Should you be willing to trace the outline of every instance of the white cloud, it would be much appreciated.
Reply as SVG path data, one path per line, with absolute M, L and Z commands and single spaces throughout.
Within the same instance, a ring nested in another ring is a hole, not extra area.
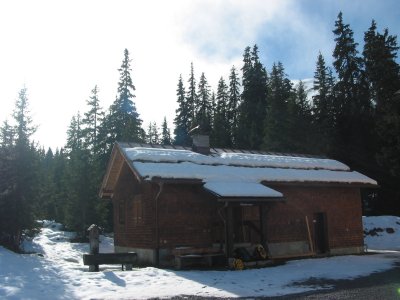
M 227 79 L 232 64 L 240 70 L 243 50 L 247 46 L 258 42 L 267 67 L 271 67 L 273 61 L 282 60 L 289 74 L 291 70 L 304 70 L 304 65 L 314 67 L 318 51 L 328 52 L 332 38 L 330 32 L 334 19 L 326 24 L 317 18 L 311 19 L 301 11 L 301 6 L 295 0 L 277 1 L 251 0 L 241 1 L 184 0 L 152 1 L 105 1 L 101 0 L 69 1 L 16 1 L 0 2 L 0 34 L 1 38 L 0 57 L 0 122 L 9 116 L 19 89 L 26 83 L 35 121 L 41 126 L 36 136 L 44 146 L 61 146 L 65 143 L 67 127 L 71 118 L 78 110 L 85 112 L 85 101 L 96 83 L 99 87 L 102 104 L 105 109 L 115 100 L 118 78 L 118 72 L 123 56 L 123 51 L 126 47 L 131 53 L 133 82 L 136 87 L 136 105 L 146 127 L 151 120 L 160 123 L 165 115 L 172 126 L 176 105 L 176 90 L 179 74 L 187 81 L 191 63 L 193 61 L 197 78 L 204 71 L 210 84 L 215 87 L 219 78 L 223 76 Z M 287 48 L 280 53 L 276 52 L 280 45 Z

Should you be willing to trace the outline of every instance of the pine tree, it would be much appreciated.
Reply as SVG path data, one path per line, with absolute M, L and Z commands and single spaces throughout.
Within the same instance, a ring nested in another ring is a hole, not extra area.
M 353 37 L 353 32 L 348 24 L 343 23 L 342 13 L 339 13 L 335 26 L 334 32 L 336 45 L 333 54 L 334 60 L 333 64 L 338 75 L 338 81 L 335 86 L 335 100 L 333 103 L 335 114 L 335 122 L 336 126 L 335 131 L 335 157 L 357 166 L 363 169 L 371 158 L 373 151 L 369 150 L 373 125 L 371 113 L 371 105 L 366 78 L 361 57 L 358 56 L 357 45 Z M 366 153 L 361 157 L 360 153 Z
M 38 219 L 55 220 L 56 215 L 55 206 L 56 201 L 54 195 L 55 197 L 56 192 L 53 179 L 54 155 L 50 147 L 46 152 L 45 152 L 43 148 L 42 152 L 45 154 L 40 155 L 40 185 L 39 189 L 40 189 L 39 197 L 37 205 Z
M 31 141 L 31 137 L 37 128 L 33 124 L 30 116 L 29 105 L 26 88 L 22 88 L 16 101 L 13 116 L 15 123 L 15 142 L 13 146 L 2 148 L 5 156 L 1 158 L 0 167 L 5 173 L 5 182 L 3 182 L 0 192 L 0 233 L 1 243 L 17 251 L 23 238 L 23 231 L 36 228 L 34 207 L 38 198 L 38 192 L 36 188 L 38 184 L 37 180 L 39 176 L 37 172 L 39 160 L 35 146 Z
M 193 63 L 191 63 L 191 69 L 189 78 L 188 83 L 188 88 L 186 96 L 186 104 L 188 111 L 187 110 L 188 118 L 189 130 L 196 126 L 195 124 L 194 126 L 195 118 L 195 114 L 197 110 L 197 104 L 198 104 L 196 88 L 196 82 L 195 78 L 194 71 Z
M 315 138 L 315 136 L 312 124 L 312 118 L 311 107 L 307 97 L 307 94 L 304 83 L 300 81 L 292 97 L 289 98 L 288 103 L 288 134 L 290 138 L 290 144 L 285 148 L 289 151 L 297 153 L 315 153 L 316 151 L 313 145 Z
M 176 115 L 174 121 L 175 126 L 174 133 L 175 135 L 174 144 L 179 145 L 185 146 L 189 146 L 191 142 L 190 138 L 188 133 L 191 127 L 192 106 L 187 100 L 185 93 L 185 89 L 183 84 L 182 75 L 180 75 L 178 83 L 177 94 L 178 109 L 176 111 Z
M 90 150 L 83 145 L 83 129 L 81 125 L 81 118 L 79 112 L 77 116 L 72 118 L 67 134 L 67 143 L 65 147 L 68 159 L 65 168 L 63 181 L 67 192 L 65 202 L 63 205 L 63 222 L 69 229 L 78 232 L 79 237 L 84 237 L 87 227 L 96 221 L 94 208 L 96 204 L 97 195 L 93 193 L 92 169 L 92 165 L 90 164 L 91 158 Z
M 53 168 L 49 171 L 51 171 L 51 176 L 54 187 L 55 192 L 52 196 L 54 205 L 54 214 L 55 212 L 54 219 L 58 222 L 64 222 L 65 218 L 65 212 L 64 208 L 65 204 L 65 200 L 68 196 L 68 189 L 65 182 L 67 161 L 67 155 L 65 154 L 63 149 L 57 149 L 54 155 Z
M 373 20 L 369 29 L 364 35 L 365 45 L 364 43 L 363 58 L 364 58 L 366 75 L 370 84 L 370 90 L 372 101 L 376 106 L 376 110 L 378 114 L 385 110 L 385 105 L 389 104 L 395 92 L 400 89 L 399 83 L 400 79 L 400 68 L 396 61 L 398 48 L 396 36 L 389 35 L 388 29 L 385 29 L 383 34 L 377 32 L 377 26 L 375 21 Z
M 325 59 L 320 52 L 317 59 L 316 69 L 314 76 L 313 88 L 316 93 L 313 97 L 313 118 L 314 128 L 316 135 L 316 142 L 313 146 L 322 154 L 328 154 L 331 152 L 333 131 L 335 127 L 334 121 L 333 100 L 333 94 L 334 80 L 331 69 L 326 66 Z
M 237 144 L 238 124 L 238 110 L 240 103 L 240 84 L 239 80 L 238 75 L 234 66 L 233 66 L 230 73 L 229 80 L 229 98 L 227 108 L 227 118 L 230 128 L 230 145 L 236 148 Z
M 291 97 L 294 97 L 291 81 L 286 76 L 282 62 L 278 62 L 278 64 L 274 64 L 271 73 L 269 81 L 269 99 L 267 114 L 264 123 L 264 133 L 263 148 L 270 151 L 279 151 L 281 152 L 290 151 L 292 146 L 290 138 L 290 133 L 291 123 L 288 107 L 290 101 L 294 101 Z
M 242 83 L 243 91 L 241 96 L 242 100 L 239 108 L 240 118 L 239 116 L 237 143 L 239 147 L 249 149 L 260 149 L 263 137 L 263 126 L 260 126 L 265 119 L 267 106 L 267 74 L 265 69 L 259 60 L 257 44 L 251 50 L 250 47 L 246 47 L 243 57 L 244 64 L 242 68 L 243 75 L 242 78 Z
M 15 212 L 14 211 L 14 193 L 16 180 L 15 165 L 16 158 L 15 157 L 15 146 L 14 142 L 15 138 L 15 134 L 14 127 L 13 129 L 6 120 L 1 128 L 0 143 L 0 245 L 16 250 L 18 249 L 19 244 L 16 245 L 14 234 L 13 225 Z
M 165 116 L 162 125 L 161 142 L 161 144 L 166 145 L 171 145 L 172 143 L 171 137 L 170 130 L 167 123 L 166 117 Z
M 211 127 L 213 127 L 215 116 L 216 109 L 217 105 L 216 100 L 216 96 L 214 91 L 212 91 L 211 94 L 211 101 L 210 99 L 211 107 L 210 115 L 211 121 Z
M 224 148 L 231 147 L 230 130 L 230 125 L 228 121 L 227 114 L 227 109 L 229 97 L 228 92 L 228 87 L 225 82 L 222 76 L 219 81 L 218 86 L 216 100 L 216 107 L 214 117 L 212 136 L 211 137 L 212 143 L 215 147 L 219 147 Z
M 116 99 L 110 108 L 110 114 L 108 120 L 107 120 L 112 142 L 117 141 L 141 141 L 144 135 L 143 130 L 141 127 L 142 121 L 137 113 L 135 104 L 133 100 L 135 97 L 134 93 L 135 87 L 133 84 L 131 76 L 131 61 L 129 57 L 129 53 L 126 48 L 124 51 L 124 58 L 121 66 L 118 70 L 120 74 L 120 79 L 118 85 L 118 91 Z
M 211 101 L 210 88 L 204 73 L 202 73 L 199 82 L 198 88 L 198 92 L 196 98 L 194 126 L 199 126 L 201 132 L 205 134 L 209 134 L 211 130 L 211 123 L 212 105 Z
M 89 108 L 89 110 L 84 114 L 84 118 L 82 120 L 83 130 L 82 135 L 83 133 L 83 143 L 86 148 L 91 150 L 91 154 L 94 155 L 98 153 L 99 149 L 99 133 L 101 126 L 101 124 L 104 118 L 104 112 L 103 112 L 99 102 L 98 93 L 99 91 L 97 85 L 92 89 L 89 99 L 86 102 Z
M 66 153 L 70 153 L 76 150 L 83 148 L 83 133 L 80 113 L 78 111 L 77 115 L 72 117 L 69 127 L 67 131 L 67 142 L 65 147 Z
M 0 129 L 0 140 L 1 142 L 0 147 L 4 148 L 8 148 L 13 146 L 15 137 L 15 133 L 14 129 L 9 123 L 6 119 L 3 123 L 3 125 Z
M 152 144 L 158 144 L 160 143 L 160 139 L 156 122 L 150 122 L 148 128 L 148 130 L 146 136 L 146 142 Z
M 377 26 L 375 21 L 373 20 L 369 29 L 364 36 L 365 43 L 363 53 L 366 69 L 366 76 L 368 80 L 372 100 L 375 105 L 375 124 L 377 136 L 376 143 L 379 147 L 377 157 L 384 170 L 390 170 L 392 178 L 388 178 L 386 174 L 385 183 L 392 182 L 390 189 L 396 189 L 398 180 L 400 177 L 400 164 L 399 155 L 400 143 L 399 139 L 400 133 L 400 99 L 399 95 L 400 85 L 400 67 L 396 61 L 398 48 L 396 36 L 389 35 L 388 29 L 384 30 L 383 34 L 377 32 Z

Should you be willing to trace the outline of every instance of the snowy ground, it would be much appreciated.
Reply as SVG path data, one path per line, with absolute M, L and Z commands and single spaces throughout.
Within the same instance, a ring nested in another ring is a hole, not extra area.
M 307 279 L 351 279 L 392 268 L 395 263 L 400 261 L 400 253 L 394 252 L 360 256 L 347 256 L 313 259 L 293 260 L 281 266 L 241 271 L 178 271 L 149 268 L 134 269 L 133 271 L 120 271 L 117 266 L 101 266 L 101 272 L 93 273 L 87 272 L 87 267 L 82 265 L 82 254 L 88 251 L 88 244 L 68 243 L 73 234 L 59 230 L 61 225 L 45 221 L 43 231 L 30 243 L 26 243 L 26 250 L 41 254 L 18 255 L 0 247 L 0 298 L 12 299 L 143 299 L 156 297 L 165 298 L 181 295 L 193 295 L 207 297 L 242 297 L 273 296 L 304 292 L 314 290 L 331 288 L 327 285 L 306 285 Z M 369 249 L 400 251 L 400 217 L 368 217 L 363 219 L 365 232 L 369 233 L 365 239 Z M 111 238 L 102 237 L 100 252 L 109 252 L 113 250 Z

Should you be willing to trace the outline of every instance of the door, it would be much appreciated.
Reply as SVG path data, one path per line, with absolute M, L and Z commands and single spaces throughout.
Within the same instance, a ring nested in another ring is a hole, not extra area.
M 314 214 L 313 225 L 314 223 L 314 238 L 315 250 L 317 254 L 323 254 L 329 251 L 328 243 L 328 237 L 327 222 L 326 213 L 323 212 L 319 212 Z

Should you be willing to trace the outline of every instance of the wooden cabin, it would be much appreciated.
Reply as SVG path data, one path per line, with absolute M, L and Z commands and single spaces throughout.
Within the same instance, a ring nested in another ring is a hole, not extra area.
M 363 233 L 360 188 L 377 186 L 377 182 L 351 169 L 343 163 L 330 159 L 299 155 L 287 155 L 253 151 L 209 148 L 207 137 L 201 136 L 194 139 L 194 147 L 166 146 L 131 143 L 116 143 L 114 147 L 100 191 L 101 198 L 111 198 L 114 210 L 115 252 L 136 251 L 140 264 L 147 265 L 173 266 L 179 249 L 203 249 L 221 251 L 227 259 L 235 256 L 235 250 L 244 246 L 247 250 L 260 243 L 266 250 L 269 258 L 275 258 L 361 253 L 363 249 Z

